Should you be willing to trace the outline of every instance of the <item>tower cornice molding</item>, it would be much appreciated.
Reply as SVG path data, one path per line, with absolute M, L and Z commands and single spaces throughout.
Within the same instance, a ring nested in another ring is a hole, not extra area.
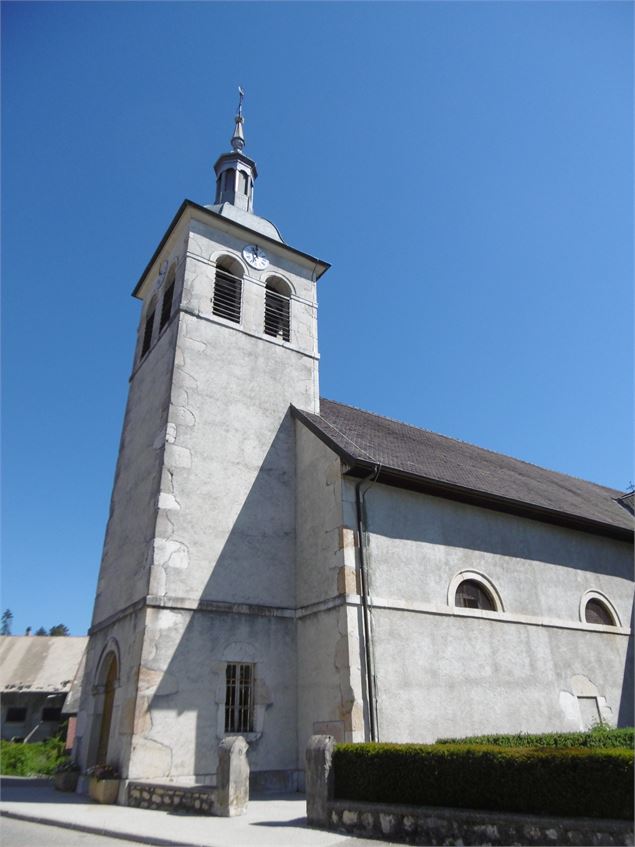
M 188 213 L 192 219 L 197 219 L 218 229 L 230 233 L 238 235 L 246 240 L 265 245 L 274 253 L 291 255 L 305 265 L 313 265 L 313 273 L 316 281 L 331 267 L 330 263 L 274 239 L 192 201 L 186 198 L 175 214 L 164 235 L 145 268 L 132 292 L 132 296 L 138 298 L 142 287 L 160 256 L 163 249 L 175 229 Z

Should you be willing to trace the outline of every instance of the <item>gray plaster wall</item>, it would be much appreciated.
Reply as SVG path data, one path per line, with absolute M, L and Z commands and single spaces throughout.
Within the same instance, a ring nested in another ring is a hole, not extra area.
M 439 737 L 495 732 L 579 730 L 593 713 L 612 724 L 632 722 L 632 683 L 629 676 L 632 660 L 630 626 L 632 609 L 631 544 L 388 486 L 374 485 L 367 494 L 369 583 L 372 607 L 372 640 L 377 681 L 380 740 L 403 741 L 432 741 Z M 500 608 L 495 613 L 454 607 L 455 588 L 462 578 L 482 578 L 498 598 Z M 623 625 L 609 628 L 584 622 L 584 596 L 593 589 L 609 600 Z M 354 481 L 344 480 L 344 514 L 347 524 L 354 525 Z
M 297 603 L 298 607 L 322 601 L 343 593 L 341 569 L 348 564 L 354 573 L 355 565 L 354 556 L 347 562 L 344 545 L 347 541 L 352 549 L 352 533 L 343 534 L 342 492 L 341 463 L 339 457 L 318 439 L 300 422 L 295 424 L 297 475 L 297 501 L 296 505 L 297 535 L 296 555 L 297 561 Z M 351 592 L 355 593 L 355 585 L 353 581 Z
M 100 622 L 147 594 L 157 515 L 157 508 L 167 420 L 177 323 L 173 322 L 138 366 L 131 381 L 118 457 L 93 615 L 93 624 Z
M 360 625 L 358 606 L 347 606 L 347 596 L 356 597 L 358 590 L 355 556 L 355 536 L 353 531 L 343 525 L 341 462 L 335 454 L 301 424 L 296 422 L 297 485 L 297 550 L 298 714 L 298 740 L 299 768 L 303 767 L 304 752 L 311 734 L 330 734 L 340 741 L 359 741 L 364 739 L 365 717 L 362 684 L 362 649 L 359 641 Z
M 218 743 L 224 737 L 225 673 L 228 662 L 251 662 L 255 669 L 254 732 L 244 734 L 249 744 L 249 764 L 252 771 L 296 771 L 296 741 L 295 736 L 296 704 L 295 627 L 293 617 L 149 608 L 139 679 L 138 720 L 129 777 L 183 782 L 214 783 L 218 760 Z

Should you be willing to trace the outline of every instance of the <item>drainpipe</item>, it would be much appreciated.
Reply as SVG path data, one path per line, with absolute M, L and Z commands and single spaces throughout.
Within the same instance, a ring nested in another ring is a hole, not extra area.
M 376 480 L 379 474 L 380 466 L 376 465 L 372 473 L 358 482 L 356 486 L 356 505 L 357 527 L 359 542 L 359 551 L 364 641 L 365 649 L 366 683 L 369 709 L 370 741 L 378 741 L 377 712 L 374 664 L 371 629 L 369 602 L 367 565 L 365 553 L 365 507 L 364 498 Z M 361 490 L 363 483 L 370 483 L 364 491 Z

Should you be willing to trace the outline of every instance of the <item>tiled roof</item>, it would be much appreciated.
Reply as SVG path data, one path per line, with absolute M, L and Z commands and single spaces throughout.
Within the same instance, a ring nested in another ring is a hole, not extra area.
M 553 471 L 463 442 L 333 401 L 322 399 L 320 403 L 320 416 L 295 410 L 296 416 L 306 424 L 349 464 L 358 467 L 380 464 L 384 475 L 392 473 L 438 486 L 440 494 L 444 488 L 460 499 L 461 492 L 479 496 L 501 505 L 520 504 L 531 511 L 550 513 L 632 532 L 633 524 L 631 515 L 617 500 L 623 492 Z

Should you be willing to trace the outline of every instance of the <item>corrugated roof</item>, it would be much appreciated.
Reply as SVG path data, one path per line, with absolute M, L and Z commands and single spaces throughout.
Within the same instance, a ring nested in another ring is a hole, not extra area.
M 88 641 L 88 637 L 2 636 L 0 640 L 0 691 L 67 692 L 70 688 L 73 679 Z
M 623 530 L 633 530 L 632 518 L 618 500 L 623 492 L 553 471 L 498 453 L 330 400 L 320 399 L 320 416 L 295 410 L 297 416 L 307 424 L 350 464 L 361 466 L 380 464 L 384 473 L 393 472 L 448 487 L 457 495 L 462 491 L 525 506 Z

